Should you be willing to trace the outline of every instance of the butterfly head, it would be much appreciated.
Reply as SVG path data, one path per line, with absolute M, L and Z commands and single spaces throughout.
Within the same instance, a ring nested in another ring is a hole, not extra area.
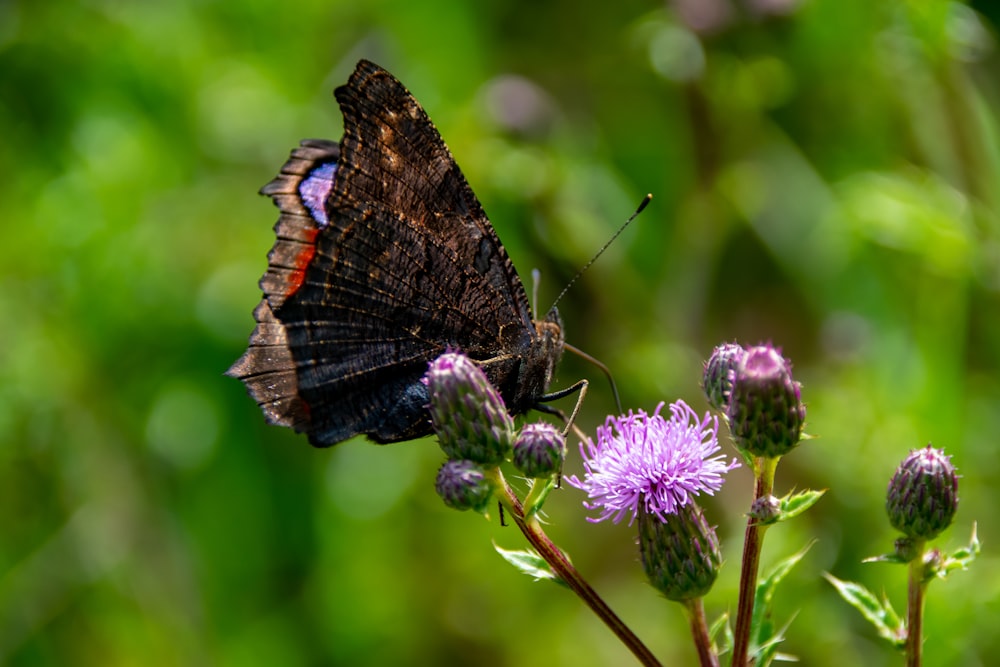
M 547 390 L 553 378 L 556 366 L 561 358 L 564 348 L 564 335 L 561 317 L 554 306 L 543 319 L 534 321 L 535 333 L 524 364 L 522 373 L 530 382 L 536 392 L 535 397 L 543 395 Z
M 556 362 L 561 355 L 564 343 L 563 324 L 557 308 L 552 307 L 543 320 L 538 320 L 534 321 L 537 338 L 541 341 L 541 345 L 556 350 L 555 357 Z

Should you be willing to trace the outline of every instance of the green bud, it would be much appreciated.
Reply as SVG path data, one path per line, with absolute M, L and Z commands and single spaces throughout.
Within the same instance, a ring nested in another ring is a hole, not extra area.
M 792 379 L 789 363 L 769 344 L 748 349 L 734 369 L 732 387 L 727 411 L 731 432 L 738 447 L 757 457 L 773 458 L 787 454 L 800 440 L 806 411 L 801 399 L 801 386 Z
M 908 537 L 919 540 L 933 539 L 951 524 L 958 507 L 958 477 L 949 457 L 929 444 L 926 448 L 915 450 L 900 464 L 888 486 L 886 509 L 892 526 Z
M 448 352 L 433 360 L 425 377 L 430 395 L 430 413 L 432 425 L 448 458 L 469 460 L 488 465 L 499 465 L 510 455 L 513 440 L 514 424 L 499 393 L 492 385 L 480 367 L 463 354 Z
M 717 537 L 713 528 L 707 524 L 701 509 L 692 502 L 679 508 L 676 514 L 667 514 L 664 519 L 643 510 L 638 511 L 639 544 L 641 560 L 647 577 L 651 584 L 671 601 L 682 601 L 702 597 L 710 590 L 717 577 L 722 561 Z
M 474 462 L 465 460 L 449 460 L 440 468 L 436 478 L 435 487 L 438 494 L 449 507 L 462 511 L 471 509 L 477 511 L 483 511 L 487 506 L 492 496 L 492 488 L 486 477 L 483 467 Z
M 542 478 L 552 476 L 561 470 L 566 453 L 565 439 L 559 429 L 548 423 L 541 422 L 525 425 L 515 440 L 513 446 L 513 465 L 528 478 Z
M 732 383 L 732 373 L 745 351 L 742 346 L 735 343 L 725 343 L 715 348 L 711 356 L 704 366 L 702 387 L 710 406 L 714 409 L 725 412 L 728 404 Z

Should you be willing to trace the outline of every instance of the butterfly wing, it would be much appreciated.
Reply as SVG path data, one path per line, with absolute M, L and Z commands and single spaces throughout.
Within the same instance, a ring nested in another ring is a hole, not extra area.
M 540 347 L 523 286 L 484 212 L 440 136 L 418 103 L 394 77 L 372 63 L 361 61 L 347 84 L 334 92 L 345 116 L 341 145 L 310 140 L 294 151 L 278 178 L 263 189 L 282 210 L 267 272 L 261 282 L 265 297 L 255 314 L 259 323 L 247 352 L 229 372 L 242 379 L 270 421 L 306 431 L 314 445 L 327 446 L 362 432 L 377 442 L 396 442 L 428 433 L 426 389 L 420 380 L 430 360 L 451 346 L 485 362 L 484 368 L 515 410 L 527 410 L 545 390 L 561 346 L 561 334 Z
M 363 59 L 346 85 L 334 91 L 345 117 L 340 174 L 332 202 L 334 208 L 344 202 L 377 202 L 421 225 L 429 238 L 455 251 L 460 259 L 484 277 L 485 284 L 503 293 L 507 314 L 514 313 L 524 328 L 532 328 L 531 313 L 522 283 L 485 213 L 439 133 L 418 102 L 390 73 Z
M 307 268 L 315 254 L 315 241 L 321 227 L 328 224 L 325 209 L 326 196 L 332 188 L 339 157 L 339 144 L 324 140 L 305 140 L 295 149 L 277 177 L 261 189 L 261 193 L 269 195 L 280 210 L 280 217 L 274 228 L 277 239 L 268 256 L 268 269 L 259 282 L 265 296 L 253 312 L 257 325 L 251 334 L 248 349 L 227 371 L 228 375 L 242 380 L 270 423 L 290 427 L 299 432 L 309 432 L 311 425 L 310 407 L 299 394 L 297 369 L 289 346 L 285 325 L 275 317 L 273 309 L 278 308 L 302 286 Z

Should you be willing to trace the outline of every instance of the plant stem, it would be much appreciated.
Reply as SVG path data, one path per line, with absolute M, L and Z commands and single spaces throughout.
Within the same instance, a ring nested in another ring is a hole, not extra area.
M 522 504 L 523 511 L 527 519 L 533 518 L 550 492 L 555 486 L 554 479 L 536 479 L 532 481 L 531 487 Z
M 688 612 L 692 635 L 698 654 L 700 667 L 719 667 L 718 659 L 712 648 L 704 611 L 703 598 L 700 597 L 683 602 Z
M 759 524 L 751 514 L 748 518 L 743 551 L 736 625 L 734 633 L 734 642 L 732 662 L 733 667 L 745 667 L 748 663 L 748 655 L 760 558 L 764 533 L 767 527 Z M 769 458 L 757 457 L 754 462 L 755 480 L 754 502 L 772 494 L 775 471 L 779 457 Z
M 924 545 L 922 541 L 918 546 L 917 555 L 909 564 L 909 569 L 907 623 L 907 636 L 905 645 L 906 663 L 907 667 L 920 667 L 922 659 L 922 617 L 923 619 L 925 585 L 924 576 L 925 565 L 924 560 Z
M 607 605 L 591 586 L 587 583 L 565 555 L 548 537 L 543 530 L 535 515 L 525 518 L 523 505 L 497 469 L 495 481 L 501 500 L 528 541 L 562 581 L 588 605 L 591 609 L 633 654 L 641 664 L 647 667 L 662 667 L 660 662 L 642 642 Z

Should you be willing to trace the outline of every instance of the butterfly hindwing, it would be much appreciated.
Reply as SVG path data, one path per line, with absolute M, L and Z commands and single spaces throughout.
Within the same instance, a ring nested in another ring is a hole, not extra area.
M 273 309 L 281 306 L 302 285 L 306 269 L 314 257 L 316 238 L 322 225 L 326 224 L 324 196 L 319 209 L 315 205 L 320 193 L 332 190 L 333 178 L 329 168 L 335 168 L 339 158 L 339 144 L 324 140 L 305 140 L 294 150 L 278 176 L 260 190 L 271 197 L 282 213 L 274 228 L 276 240 L 268 256 L 268 269 L 259 282 L 264 297 L 253 313 L 257 324 L 251 336 L 247 351 L 226 373 L 241 379 L 264 413 L 270 423 L 291 427 L 300 432 L 309 430 L 311 423 L 308 405 L 299 394 L 298 376 L 288 343 L 285 325 L 274 316 Z M 303 191 L 316 193 L 311 197 L 303 195 Z

